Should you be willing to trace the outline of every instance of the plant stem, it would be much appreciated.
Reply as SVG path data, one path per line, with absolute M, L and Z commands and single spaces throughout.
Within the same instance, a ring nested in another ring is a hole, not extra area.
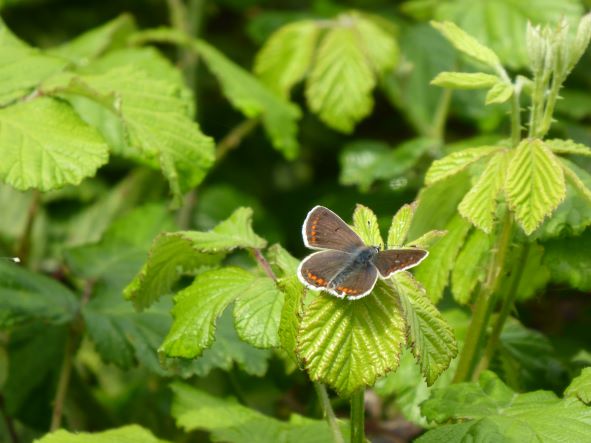
M 362 388 L 352 394 L 350 402 L 351 402 L 351 443 L 365 443 L 365 407 L 364 398 L 365 390 Z
M 258 118 L 252 118 L 244 121 L 235 127 L 218 143 L 216 151 L 216 160 L 218 161 L 226 155 L 229 151 L 238 147 L 243 139 L 258 126 L 260 119 Z
M 19 443 L 19 438 L 16 432 L 13 419 L 8 413 L 6 409 L 4 398 L 2 394 L 0 394 L 0 411 L 2 415 L 7 430 L 10 436 L 12 443 Z
M 328 394 L 324 385 L 320 383 L 314 382 L 314 387 L 318 396 L 320 403 L 324 416 L 328 423 L 332 434 L 334 443 L 344 443 L 344 439 L 336 417 L 329 398 Z
M 73 331 L 71 330 L 67 334 L 64 357 L 61 369 L 54 403 L 50 428 L 50 431 L 54 431 L 60 428 L 63 414 L 63 408 L 69 383 L 72 367 L 74 347 L 73 338 Z
M 517 271 L 512 277 L 509 290 L 503 301 L 501 308 L 488 341 L 484 354 L 477 367 L 476 372 L 478 374 L 488 368 L 498 344 L 503 327 L 511 311 L 517 296 L 517 291 L 523 274 L 525 261 L 529 253 L 530 243 L 526 243 L 522 248 L 516 261 L 518 265 Z
M 40 192 L 38 190 L 34 190 L 32 194 L 32 199 L 29 208 L 28 208 L 26 224 L 17 246 L 16 256 L 20 259 L 21 263 L 26 264 L 28 261 L 30 249 L 32 229 L 39 209 L 41 196 Z
M 442 93 L 441 97 L 438 103 L 433 122 L 432 131 L 432 137 L 440 141 L 443 141 L 445 136 L 444 132 L 451 101 L 452 93 L 452 89 L 445 88 Z
M 262 268 L 265 272 L 272 280 L 276 282 L 277 278 L 272 269 L 269 263 L 258 248 L 252 248 L 252 252 L 256 261 L 257 261 Z
M 543 138 L 549 130 L 552 123 L 552 119 L 557 99 L 559 98 L 559 92 L 562 84 L 565 78 L 560 78 L 555 74 L 552 79 L 552 85 L 550 91 L 546 100 L 546 104 L 541 122 L 538 122 L 536 134 L 539 138 Z

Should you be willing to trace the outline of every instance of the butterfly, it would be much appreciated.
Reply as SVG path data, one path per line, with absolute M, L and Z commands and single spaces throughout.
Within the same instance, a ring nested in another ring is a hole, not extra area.
M 378 276 L 384 280 L 394 273 L 416 266 L 427 257 L 428 251 L 417 248 L 390 249 L 381 251 L 378 246 L 368 246 L 362 240 L 339 216 L 324 206 L 315 206 L 308 214 L 301 229 L 305 246 L 319 251 L 309 255 L 300 264 L 297 271 L 298 279 L 307 287 L 314 290 L 322 290 L 340 298 L 359 299 L 369 294 L 375 286 Z

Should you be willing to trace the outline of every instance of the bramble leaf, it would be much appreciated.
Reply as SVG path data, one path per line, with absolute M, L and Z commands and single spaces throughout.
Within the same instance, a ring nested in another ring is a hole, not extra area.
M 384 244 L 380 232 L 377 218 L 374 212 L 369 208 L 359 204 L 357 204 L 353 216 L 353 227 L 357 234 L 359 235 L 366 245 L 383 247 Z
M 434 304 L 441 299 L 444 289 L 448 282 L 449 274 L 454 265 L 458 253 L 470 228 L 470 224 L 464 220 L 457 214 L 449 223 L 446 227 L 447 234 L 432 247 L 429 255 L 416 270 L 415 275 L 425 288 L 428 296 Z
M 560 139 L 553 139 L 549 140 L 545 140 L 544 142 L 549 149 L 556 154 L 578 155 L 587 156 L 591 156 L 591 148 L 579 143 L 577 143 L 570 139 L 566 140 Z
M 566 189 L 563 171 L 561 166 L 556 157 L 552 154 L 541 140 L 535 139 L 528 139 L 522 141 L 513 153 L 508 163 L 507 176 L 505 183 L 505 193 L 510 206 L 515 214 L 515 218 L 527 235 L 531 234 L 541 223 L 545 217 L 551 214 L 565 197 Z
M 119 428 L 111 429 L 97 433 L 71 432 L 61 429 L 46 435 L 40 439 L 36 439 L 34 443 L 111 443 L 115 442 L 120 443 L 167 443 L 166 441 L 155 437 L 150 431 L 138 425 L 130 425 Z
M 279 280 L 278 285 L 284 294 L 284 303 L 282 308 L 279 329 L 279 336 L 282 348 L 286 351 L 290 357 L 296 359 L 297 335 L 300 327 L 302 314 L 304 293 L 304 287 L 301 283 L 296 275 Z
M 77 185 L 86 177 L 93 176 L 98 168 L 108 161 L 108 148 L 101 136 L 94 129 L 83 122 L 67 103 L 45 97 L 36 99 L 0 109 L 0 155 L 2 159 L 0 166 L 0 179 L 20 190 L 35 188 L 45 192 L 69 184 Z
M 418 238 L 414 240 L 407 242 L 407 246 L 410 246 L 424 249 L 428 249 L 432 247 L 438 240 L 447 235 L 447 231 L 443 230 L 431 230 Z
M 311 20 L 302 20 L 284 26 L 270 36 L 256 56 L 254 71 L 268 87 L 283 97 L 288 97 L 292 87 L 303 79 L 311 64 L 317 39 L 320 31 L 318 24 Z
M 488 92 L 486 96 L 485 103 L 487 105 L 504 103 L 509 100 L 512 96 L 514 91 L 512 84 L 502 80 L 499 80 Z
M 289 276 L 295 274 L 300 261 L 294 257 L 279 244 L 274 244 L 267 249 L 267 254 L 268 260 L 272 268 L 278 276 Z
M 565 396 L 574 397 L 578 398 L 582 402 L 588 405 L 591 403 L 591 367 L 583 368 L 580 375 L 572 380 L 570 384 L 565 391 Z
M 457 353 L 457 346 L 453 331 L 426 295 L 425 290 L 408 272 L 403 271 L 394 274 L 392 278 L 397 292 L 400 298 L 400 302 L 407 325 L 410 342 L 413 354 L 420 365 L 421 371 L 426 380 L 428 385 L 432 385 L 438 377 L 448 366 Z
M 507 165 L 507 156 L 505 152 L 500 152 L 490 158 L 484 170 L 474 185 L 464 197 L 458 206 L 458 210 L 460 214 L 478 228 L 488 234 L 492 231 L 494 221 L 494 217 L 497 207 L 496 199 L 503 187 Z
M 405 325 L 400 313 L 398 297 L 390 287 L 379 280 L 372 294 L 361 299 L 353 301 L 341 300 L 332 296 L 320 294 L 305 308 L 298 336 L 298 355 L 312 380 L 325 383 L 343 396 L 348 396 L 357 389 L 367 385 L 372 385 L 378 377 L 397 367 L 400 353 L 405 340 Z
M 299 108 L 278 96 L 264 86 L 258 79 L 242 68 L 232 62 L 216 49 L 202 40 L 194 42 L 194 46 L 209 68 L 219 81 L 225 96 L 231 103 L 245 115 L 250 118 L 261 117 L 266 132 L 269 137 L 274 148 L 278 150 L 288 159 L 293 159 L 297 155 L 299 148 L 296 137 L 298 128 L 296 123 L 300 116 Z
M 387 247 L 391 249 L 392 248 L 399 247 L 405 244 L 406 238 L 411 225 L 415 207 L 417 205 L 408 204 L 404 204 L 393 217 L 391 225 L 388 234 Z
M 429 186 L 436 182 L 456 174 L 460 172 L 475 162 L 500 150 L 502 148 L 493 146 L 491 147 L 486 147 L 470 148 L 452 153 L 441 159 L 434 161 L 427 172 L 425 179 L 425 184 Z
M 481 230 L 474 230 L 470 235 L 464 245 L 457 257 L 451 276 L 451 281 L 452 291 L 454 298 L 458 303 L 463 304 L 469 303 L 472 292 L 484 274 L 483 259 L 489 254 L 491 243 L 491 238 Z
M 232 443 L 248 443 L 252 442 L 263 443 L 319 443 L 331 440 L 331 432 L 326 421 L 309 419 L 293 414 L 288 422 L 278 420 L 242 405 L 232 399 L 221 399 L 187 385 L 178 382 L 171 385 L 174 396 L 172 408 L 172 415 L 176 420 L 177 426 L 187 431 L 200 430 L 211 432 L 212 441 L 222 441 Z
M 458 89 L 485 89 L 493 87 L 499 80 L 499 76 L 484 73 L 446 72 L 441 72 L 429 83 L 433 85 L 447 88 Z
M 485 64 L 494 69 L 496 69 L 501 63 L 497 55 L 492 50 L 481 43 L 476 39 L 460 28 L 454 23 L 448 21 L 442 22 L 431 21 L 431 25 L 445 36 L 456 49 L 468 55 L 474 59 Z

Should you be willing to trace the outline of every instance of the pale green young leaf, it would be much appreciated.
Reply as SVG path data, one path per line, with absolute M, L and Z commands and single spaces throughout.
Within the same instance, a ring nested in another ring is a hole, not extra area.
M 573 379 L 565 391 L 565 396 L 574 397 L 578 398 L 582 402 L 588 405 L 591 403 L 591 367 L 587 367 L 582 369 L 581 374 L 577 377 Z
M 460 383 L 436 390 L 430 399 L 423 403 L 422 410 L 427 417 L 440 423 L 451 422 L 457 424 L 446 424 L 428 432 L 419 438 L 416 442 L 425 443 L 445 441 L 451 443 L 477 439 L 500 441 L 546 441 L 550 442 L 569 441 L 584 441 L 591 432 L 591 409 L 578 400 L 569 397 L 559 398 L 551 391 L 537 391 L 520 394 L 514 392 L 501 382 L 493 372 L 483 372 L 478 383 Z
M 399 297 L 402 309 L 407 325 L 409 338 L 413 353 L 420 366 L 422 373 L 426 380 L 428 385 L 432 385 L 438 377 L 448 366 L 457 353 L 456 340 L 453 331 L 426 295 L 425 290 L 413 277 L 410 273 L 403 271 L 393 275 L 392 279 Z
M 310 66 L 320 29 L 317 23 L 311 20 L 302 20 L 284 26 L 271 35 L 257 55 L 255 61 L 254 71 L 268 87 L 283 97 L 288 97 L 291 89 L 294 85 L 303 79 Z
M 512 96 L 514 92 L 513 86 L 512 84 L 502 80 L 500 80 L 489 90 L 486 96 L 485 103 L 486 105 L 495 104 L 499 104 L 504 103 L 509 100 Z
M 561 139 L 552 139 L 550 140 L 545 140 L 544 142 L 549 149 L 556 154 L 578 155 L 587 156 L 591 156 L 591 148 L 588 147 L 580 143 L 577 143 L 569 139 L 565 140 Z
M 490 158 L 484 170 L 471 189 L 464 197 L 458 206 L 458 210 L 460 214 L 478 228 L 486 233 L 490 233 L 493 227 L 495 214 L 497 207 L 496 200 L 503 186 L 507 167 L 507 154 L 504 152 L 500 152 Z
M 312 380 L 324 383 L 334 389 L 342 396 L 348 396 L 359 388 L 373 385 L 377 378 L 398 367 L 399 355 L 405 340 L 405 324 L 400 312 L 398 297 L 391 287 L 380 281 L 376 286 L 372 294 L 359 300 L 347 301 L 323 294 L 318 295 L 305 309 L 298 336 L 297 354 Z
M 82 121 L 67 103 L 43 97 L 37 99 L 0 109 L 0 155 L 3 159 L 0 165 L 0 179 L 20 190 L 35 188 L 45 192 L 69 184 L 77 185 L 86 177 L 93 176 L 98 168 L 108 161 L 108 148 L 101 136 L 91 127 Z
M 195 48 L 218 80 L 227 99 L 246 116 L 250 118 L 261 117 L 266 132 L 275 148 L 281 152 L 286 158 L 291 159 L 295 158 L 299 149 L 297 138 L 297 120 L 301 117 L 299 108 L 278 96 L 264 86 L 258 79 L 242 68 L 232 62 L 216 49 L 200 39 L 193 44 Z
M 287 422 L 279 420 L 242 405 L 235 400 L 218 398 L 188 385 L 176 382 L 171 385 L 174 396 L 172 407 L 172 414 L 178 426 L 186 431 L 202 430 L 210 432 L 212 441 L 222 441 L 232 443 L 323 443 L 331 440 L 331 432 L 326 420 L 309 419 L 293 414 Z M 345 422 L 340 426 L 344 428 Z
M 258 348 L 266 348 L 279 346 L 279 324 L 285 295 L 279 289 L 274 281 L 269 278 L 259 278 L 241 292 L 235 303 L 233 313 L 236 330 L 242 340 Z
M 451 276 L 451 285 L 454 298 L 459 304 L 466 304 L 470 302 L 472 292 L 482 278 L 485 272 L 483 261 L 490 253 L 491 241 L 490 237 L 481 230 L 473 230 L 457 257 Z
M 431 248 L 434 244 L 447 234 L 447 231 L 443 230 L 433 230 L 424 234 L 418 238 L 414 240 L 407 242 L 406 245 L 407 246 L 415 247 L 423 249 L 427 249 Z
M 455 48 L 476 60 L 485 64 L 494 69 L 496 69 L 501 63 L 497 55 L 489 48 L 481 43 L 476 39 L 457 26 L 456 24 L 448 21 L 440 22 L 432 21 L 431 25 L 443 34 Z
M 117 98 L 113 107 L 120 116 L 127 131 L 130 145 L 138 149 L 142 156 L 157 163 L 168 181 L 177 202 L 183 193 L 200 183 L 214 162 L 214 153 L 213 140 L 202 133 L 198 125 L 190 118 L 191 110 L 182 90 L 176 85 L 152 78 L 142 70 L 128 66 L 120 68 L 115 68 L 99 75 L 84 75 L 81 81 L 97 92 L 93 96 L 89 93 L 91 99 L 102 100 L 113 95 Z
M 360 47 L 365 54 L 373 69 L 378 75 L 392 69 L 397 65 L 399 57 L 399 49 L 396 41 L 392 35 L 387 30 L 380 26 L 379 20 L 382 18 L 377 16 L 372 19 L 372 15 L 349 14 L 341 19 L 345 21 L 350 18 L 354 20 L 354 25 L 358 35 Z
M 358 32 L 353 26 L 338 26 L 328 30 L 317 51 L 315 62 L 308 77 L 306 85 L 306 99 L 311 110 L 318 115 L 320 119 L 332 128 L 348 133 L 352 131 L 355 124 L 370 113 L 373 106 L 373 101 L 371 93 L 376 84 L 375 75 L 360 44 Z
M 192 284 L 176 294 L 174 298 L 175 305 L 171 312 L 174 318 L 173 323 L 159 351 L 170 357 L 195 358 L 211 345 L 214 339 L 215 325 L 217 319 L 230 303 L 234 302 L 237 297 L 252 286 L 258 284 L 261 279 L 240 268 L 232 267 L 228 267 L 205 272 L 197 276 Z
M 564 173 L 568 182 L 572 184 L 580 196 L 585 197 L 587 205 L 591 204 L 591 190 L 588 184 L 586 184 L 580 176 L 586 178 L 588 183 L 589 173 L 588 175 L 585 170 L 580 170 L 578 175 L 575 171 L 577 169 L 576 165 L 570 165 L 563 160 L 562 165 Z
M 568 237 L 549 241 L 544 243 L 545 252 L 544 259 L 544 264 L 549 268 L 552 282 L 558 284 L 567 284 L 572 287 L 583 291 L 587 291 L 591 289 L 591 274 L 588 269 L 591 269 L 591 254 L 588 253 L 591 249 L 591 234 L 587 229 L 584 233 L 576 237 Z
M 296 358 L 297 336 L 300 325 L 303 307 L 304 287 L 295 274 L 293 276 L 284 278 L 278 281 L 279 288 L 284 292 L 284 303 L 282 308 L 279 329 L 279 336 L 282 348 L 286 351 L 291 358 Z
M 54 54 L 64 58 L 78 65 L 84 66 L 91 60 L 103 54 L 110 49 L 124 45 L 126 40 L 132 33 L 136 31 L 136 27 L 132 16 L 128 14 L 123 14 L 98 27 L 92 29 L 72 39 L 61 45 L 49 50 L 49 54 Z
M 0 261 L 0 327 L 4 329 L 34 321 L 41 321 L 51 324 L 62 324 L 71 320 L 75 317 L 79 304 L 77 297 L 70 290 L 53 279 L 32 272 L 5 259 Z
M 383 247 L 384 244 L 380 232 L 377 218 L 374 212 L 370 209 L 360 204 L 357 204 L 353 216 L 353 227 L 356 232 L 367 245 Z
M 454 152 L 441 159 L 434 161 L 428 171 L 425 177 L 425 183 L 428 187 L 436 182 L 462 171 L 469 166 L 477 161 L 490 155 L 502 149 L 501 147 L 491 146 L 485 147 L 470 148 Z
M 512 155 L 507 168 L 507 177 L 505 183 L 505 193 L 509 204 L 514 213 L 517 221 L 527 235 L 531 234 L 541 223 L 545 217 L 549 216 L 565 197 L 566 191 L 563 169 L 555 156 L 544 144 L 540 139 L 526 139 L 521 142 Z
M 128 425 L 123 427 L 117 428 L 95 433 L 73 432 L 61 429 L 46 435 L 43 437 L 35 440 L 34 443 L 128 443 L 167 443 L 167 441 L 157 438 L 148 430 L 138 425 Z
M 440 72 L 430 83 L 437 86 L 454 89 L 486 89 L 492 87 L 500 81 L 499 76 L 482 73 L 445 72 Z
M 454 22 L 461 28 L 494 50 L 505 65 L 514 68 L 527 68 L 529 64 L 528 51 L 526 43 L 526 29 L 528 21 L 534 24 L 549 24 L 557 28 L 560 20 L 565 19 L 572 24 L 576 23 L 584 10 L 579 0 L 563 0 L 558 2 L 554 0 L 496 0 L 492 3 L 469 0 L 451 0 L 434 4 L 430 11 L 439 20 L 449 20 Z
M 591 14 L 588 13 L 583 16 L 578 25 L 576 34 L 570 48 L 570 52 L 568 62 L 568 70 L 570 71 L 579 61 L 585 52 L 591 39 Z
M 454 265 L 458 253 L 471 226 L 469 223 L 464 220 L 457 214 L 446 226 L 447 234 L 432 247 L 429 255 L 416 270 L 415 275 L 425 288 L 427 294 L 431 301 L 435 303 L 439 301 L 443 295 L 443 290 L 447 286 L 449 274 Z
M 295 274 L 300 261 L 294 257 L 278 243 L 271 246 L 267 250 L 267 255 L 269 263 L 276 274 L 281 277 L 288 277 Z
M 391 225 L 388 234 L 387 247 L 391 249 L 392 248 L 399 247 L 405 244 L 406 238 L 411 225 L 416 204 L 404 204 L 393 217 Z

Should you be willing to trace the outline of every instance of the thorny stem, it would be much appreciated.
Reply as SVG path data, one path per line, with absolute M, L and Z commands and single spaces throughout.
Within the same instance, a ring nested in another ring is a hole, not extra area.
M 277 282 L 277 278 L 272 269 L 269 263 L 258 248 L 252 248 L 252 252 L 256 260 L 268 276 L 275 282 Z
M 331 430 L 332 435 L 334 443 L 344 443 L 344 439 L 335 414 L 330 401 L 328 394 L 324 385 L 320 383 L 315 382 L 314 385 L 324 416 L 328 423 Z
M 364 397 L 365 391 L 363 387 L 353 393 L 350 400 L 351 404 L 351 443 L 365 443 L 365 408 Z

